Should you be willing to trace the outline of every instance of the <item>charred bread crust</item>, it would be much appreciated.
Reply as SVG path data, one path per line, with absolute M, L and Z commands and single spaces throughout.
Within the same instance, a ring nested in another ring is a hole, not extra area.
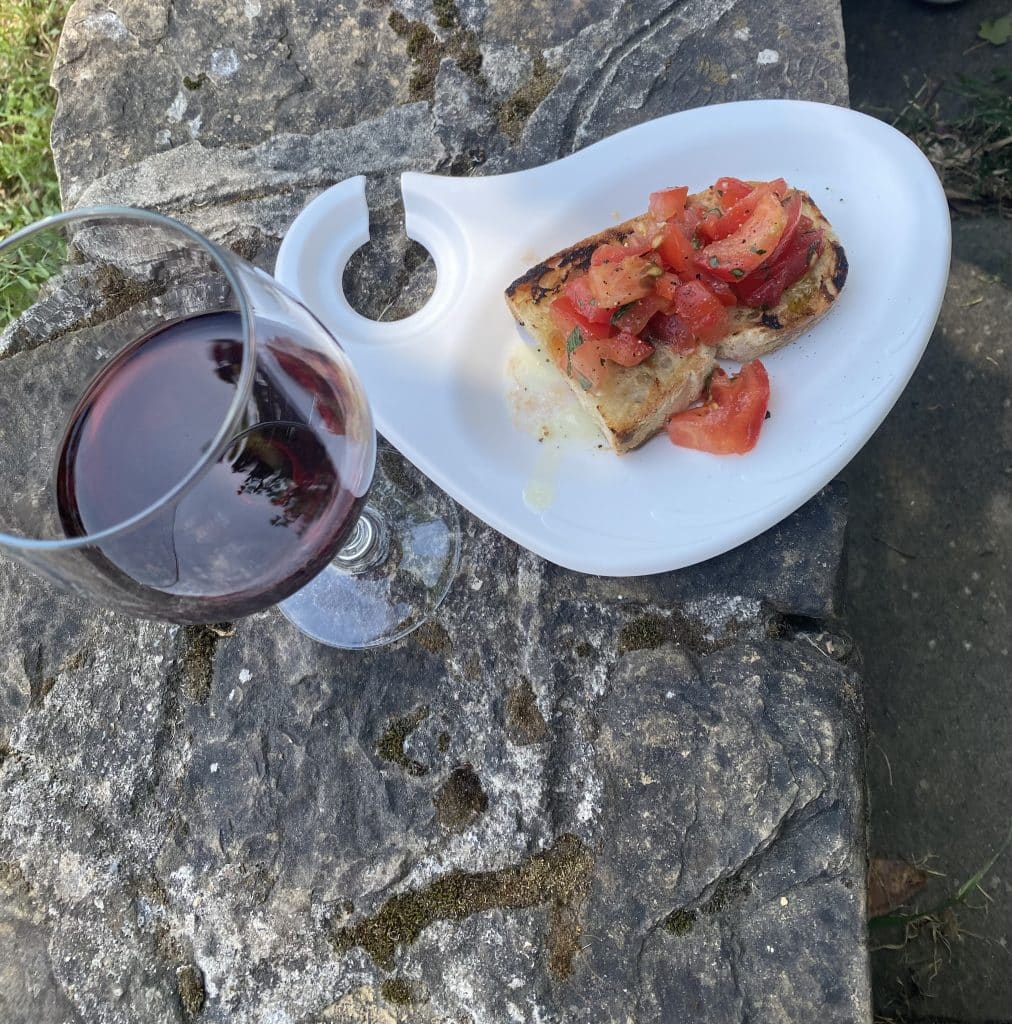
M 824 234 L 824 250 L 802 278 L 787 290 L 776 307 L 760 310 L 742 306 L 731 307 L 731 329 L 716 350 L 703 345 L 685 356 L 660 347 L 638 367 L 614 367 L 605 387 L 593 392 L 584 391 L 573 379 L 568 380 L 581 404 L 597 421 L 616 453 L 632 450 L 662 429 L 670 416 L 688 407 L 697 399 L 718 357 L 744 362 L 774 351 L 798 337 L 827 312 L 847 280 L 846 254 L 825 217 L 807 194 L 803 193 L 803 211 Z M 507 303 L 518 322 L 528 330 L 548 357 L 556 356 L 564 340 L 549 315 L 549 307 L 571 275 L 586 273 L 594 250 L 603 243 L 621 244 L 631 234 L 644 230 L 643 218 L 634 218 L 600 232 L 550 256 L 510 284 L 506 291 Z M 691 198 L 706 202 L 708 191 Z

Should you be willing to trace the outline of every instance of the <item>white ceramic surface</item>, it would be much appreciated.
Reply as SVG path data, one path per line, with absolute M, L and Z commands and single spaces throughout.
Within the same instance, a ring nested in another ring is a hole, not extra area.
M 369 238 L 363 177 L 342 181 L 309 203 L 285 236 L 275 275 L 321 319 L 348 352 L 364 381 L 380 432 L 439 486 L 494 528 L 554 563 L 590 574 L 639 575 L 680 568 L 729 550 L 777 523 L 812 496 L 854 457 L 892 407 L 917 365 L 938 316 L 949 268 L 950 219 L 941 186 L 928 161 L 904 136 L 880 121 L 841 107 L 780 100 L 733 103 L 681 112 L 629 129 L 554 163 L 509 175 L 461 178 L 403 174 L 406 232 L 431 252 L 438 274 L 433 296 L 421 310 L 401 321 L 376 324 L 353 311 L 342 293 L 342 271 L 350 255 Z M 543 258 L 608 225 L 644 211 L 648 192 L 674 184 L 701 190 L 723 174 L 748 179 L 783 178 L 809 191 L 837 229 L 851 265 L 848 282 L 831 313 L 797 342 L 765 359 L 772 383 L 771 413 L 753 453 L 721 458 L 674 447 L 663 435 L 621 458 L 580 436 L 542 442 L 517 423 L 512 376 L 523 334 L 503 302 L 506 285 Z

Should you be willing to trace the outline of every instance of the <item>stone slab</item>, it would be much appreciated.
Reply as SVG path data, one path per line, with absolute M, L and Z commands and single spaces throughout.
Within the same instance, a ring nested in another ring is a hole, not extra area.
M 462 571 L 434 623 L 393 647 L 354 655 L 317 646 L 269 611 L 225 631 L 132 622 L 66 597 L 7 561 L 0 566 L 0 886 L 0 949 L 0 986 L 4 1020 L 42 1024 L 485 1022 L 866 1021 L 869 1004 L 864 935 L 863 725 L 859 663 L 839 620 L 846 496 L 833 486 L 766 535 L 699 568 L 634 581 L 587 578 L 548 565 L 466 516 Z M 547 160 L 658 113 L 724 99 L 779 94 L 846 102 L 838 5 L 735 2 L 526 4 L 293 0 L 78 0 L 70 12 L 54 78 L 61 95 L 53 142 L 66 203 L 129 202 L 174 213 L 265 266 L 304 201 L 347 174 L 369 173 L 374 242 L 349 271 L 350 296 L 364 311 L 400 313 L 423 301 L 432 267 L 401 234 L 395 184 L 400 170 L 493 174 Z M 24 343 L 4 359 L 9 373 L 44 356 Z

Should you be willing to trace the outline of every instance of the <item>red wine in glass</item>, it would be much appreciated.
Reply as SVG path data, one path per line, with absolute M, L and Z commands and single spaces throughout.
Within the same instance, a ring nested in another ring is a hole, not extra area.
M 257 320 L 257 370 L 250 399 L 227 449 L 178 500 L 166 503 L 136 526 L 96 546 L 102 571 L 127 589 L 140 589 L 149 610 L 154 596 L 159 617 L 182 622 L 234 618 L 276 603 L 306 584 L 337 552 L 355 521 L 366 494 L 353 492 L 341 478 L 345 466 L 361 464 L 361 446 L 372 440 L 349 435 L 347 384 L 336 365 L 293 340 L 290 329 Z M 67 537 L 92 535 L 120 524 L 157 503 L 196 466 L 227 415 L 236 393 L 243 352 L 243 328 L 239 313 L 226 311 L 192 316 L 161 326 L 122 349 L 91 382 L 70 418 L 57 461 L 57 504 Z

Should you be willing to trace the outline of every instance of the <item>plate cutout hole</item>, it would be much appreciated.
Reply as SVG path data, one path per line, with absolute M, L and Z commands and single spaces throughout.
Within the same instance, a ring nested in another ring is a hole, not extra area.
M 370 206 L 370 240 L 354 252 L 344 268 L 342 282 L 345 295 L 349 303 L 359 314 L 375 321 L 390 322 L 403 319 L 423 308 L 432 295 L 436 280 L 435 265 L 427 248 L 407 237 L 404 230 L 402 207 L 399 202 L 391 206 Z

